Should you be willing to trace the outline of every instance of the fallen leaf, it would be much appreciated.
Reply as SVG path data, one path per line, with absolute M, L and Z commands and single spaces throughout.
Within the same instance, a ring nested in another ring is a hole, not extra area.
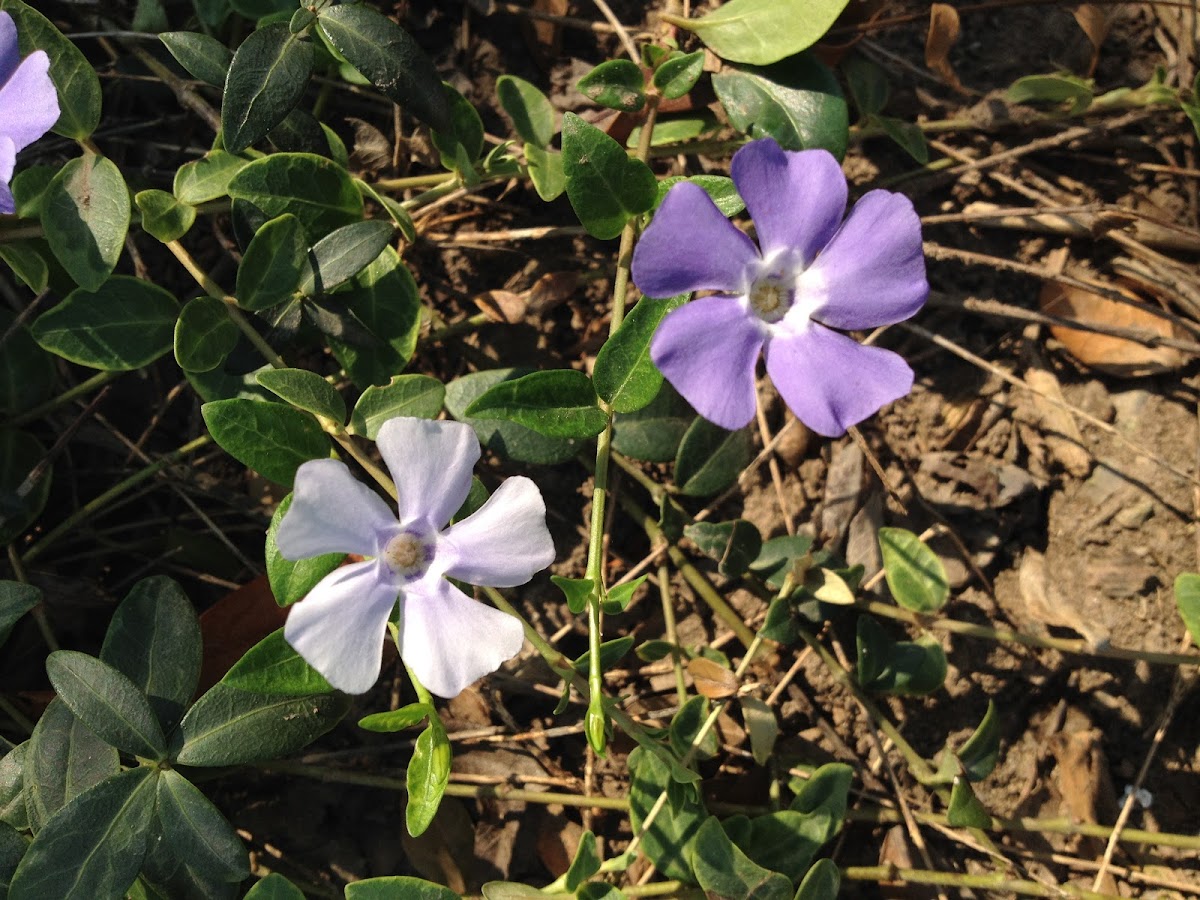
M 1072 11 L 1074 18 L 1092 45 L 1093 50 L 1087 74 L 1091 76 L 1094 72 L 1098 62 L 1101 47 L 1109 32 L 1114 10 L 1089 3 L 1080 3 Z
M 954 7 L 944 3 L 933 3 L 930 8 L 930 21 L 925 50 L 925 59 L 927 67 L 955 90 L 964 93 L 969 93 L 959 79 L 949 60 L 950 51 L 957 41 L 960 33 L 960 25 L 958 12 Z
M 494 321 L 506 324 L 514 324 L 524 320 L 529 304 L 523 295 L 508 290 L 489 290 L 475 297 L 474 301 L 477 307 L 486 315 Z
M 734 695 L 738 688 L 738 682 L 733 672 L 713 661 L 704 657 L 696 657 L 689 662 L 687 667 L 698 693 L 710 699 L 719 699 Z

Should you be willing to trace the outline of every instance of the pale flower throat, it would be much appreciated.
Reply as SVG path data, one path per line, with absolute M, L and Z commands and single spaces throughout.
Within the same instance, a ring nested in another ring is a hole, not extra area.
M 381 557 L 390 569 L 405 580 L 412 580 L 423 575 L 434 558 L 434 547 L 420 536 L 410 532 L 402 532 L 389 540 L 382 552 Z

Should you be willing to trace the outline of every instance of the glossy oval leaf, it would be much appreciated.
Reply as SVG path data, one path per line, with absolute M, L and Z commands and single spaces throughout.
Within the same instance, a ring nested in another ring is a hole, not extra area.
M 330 448 L 328 437 L 311 415 L 282 404 L 235 398 L 207 403 L 202 406 L 202 415 L 213 439 L 234 458 L 268 478 L 284 486 L 291 486 L 297 466 L 308 460 L 328 457 Z
M 227 196 L 230 180 L 251 161 L 216 148 L 199 159 L 185 164 L 178 169 L 174 177 L 173 190 L 176 198 L 185 203 L 196 204 Z
M 546 148 L 553 139 L 555 132 L 553 106 L 542 91 L 530 82 L 512 75 L 504 74 L 496 80 L 496 92 L 501 106 L 512 122 L 515 130 L 522 140 L 539 148 Z
M 840 891 L 841 881 L 841 872 L 837 865 L 830 858 L 822 858 L 813 863 L 800 885 L 794 900 L 836 900 Z
M 619 452 L 636 459 L 654 462 L 670 462 L 675 459 L 683 437 L 696 418 L 694 411 L 669 383 L 664 383 L 650 403 L 636 412 L 615 415 L 614 422 L 613 448 Z
M 466 410 L 480 397 L 493 387 L 503 382 L 527 375 L 523 369 L 497 369 L 469 374 L 446 384 L 445 407 L 455 419 L 466 422 L 471 425 L 483 446 L 504 458 L 541 465 L 559 463 L 573 458 L 583 445 L 580 439 L 547 437 L 514 421 L 484 416 L 467 415 Z
M 207 372 L 219 368 L 235 347 L 239 337 L 239 330 L 230 317 L 224 302 L 208 295 L 202 295 L 186 302 L 175 324 L 174 347 L 176 361 L 185 372 Z
M 276 153 L 250 163 L 238 171 L 227 184 L 230 197 L 246 201 L 261 211 L 268 219 L 290 213 L 299 219 L 309 241 L 313 242 L 338 227 L 362 220 L 363 204 L 361 196 L 348 172 L 332 160 L 310 153 Z
M 753 459 L 753 451 L 750 437 L 746 428 L 730 432 L 702 418 L 697 418 L 688 429 L 680 443 L 675 462 L 675 482 L 682 494 L 703 497 L 715 495 L 734 483 L 741 472 Z
M 332 290 L 356 275 L 380 255 L 389 244 L 393 233 L 391 223 L 375 220 L 366 220 L 341 227 L 324 237 L 313 246 L 309 258 L 310 265 L 304 267 L 298 290 L 307 295 L 324 293 Z
M 296 292 L 308 269 L 308 244 L 301 221 L 289 212 L 268 221 L 258 229 L 247 248 L 237 273 L 236 290 L 239 305 L 246 309 L 258 311 L 275 306 L 291 298 Z
M 941 609 L 949 599 L 949 583 L 944 567 L 939 557 L 913 533 L 904 529 L 883 527 L 879 529 L 878 536 L 888 586 L 898 605 L 918 613 L 934 613 Z
M 346 416 L 345 402 L 335 388 L 325 379 L 314 372 L 302 369 L 284 368 L 264 370 L 257 375 L 259 383 L 288 403 L 297 408 L 340 424 L 344 423 Z
M 614 335 L 608 339 L 597 354 L 593 376 L 597 394 L 618 413 L 633 413 L 645 407 L 659 394 L 664 378 L 651 359 L 649 352 L 651 339 L 664 317 L 687 301 L 687 294 L 663 300 L 643 298 L 629 312 Z
M 654 70 L 653 83 L 665 99 L 676 99 L 689 93 L 698 81 L 703 71 L 704 57 L 703 49 L 688 54 L 674 53 Z
M 233 52 L 221 42 L 207 34 L 185 31 L 160 33 L 158 37 L 177 62 L 193 77 L 216 87 L 223 87 L 234 56 Z
M 707 556 L 717 561 L 719 573 L 731 577 L 736 577 L 746 572 L 751 564 L 759 557 L 762 549 L 762 538 L 756 526 L 743 518 L 719 523 L 704 521 L 685 526 L 684 533 Z
M 609 239 L 617 237 L 631 217 L 649 209 L 656 198 L 657 183 L 653 173 L 645 163 L 630 157 L 618 143 L 602 131 L 572 113 L 566 113 L 562 128 L 562 157 L 567 193 L 573 208 L 588 233 L 600 239 Z
M 247 893 L 244 900 L 305 900 L 305 894 L 283 876 L 277 873 L 270 873 L 254 884 Z
M 324 678 L 314 669 L 287 643 L 282 629 L 278 629 L 250 648 L 222 679 L 221 683 L 243 691 L 286 696 L 305 696 L 330 693 L 333 689 Z
M 143 230 L 163 243 L 177 240 L 189 231 L 197 217 L 195 208 L 178 200 L 173 194 L 159 190 L 144 190 L 135 195 L 134 201 L 140 212 Z
M 163 838 L 173 853 L 203 876 L 220 881 L 241 881 L 250 875 L 249 857 L 241 840 L 220 811 L 195 787 L 178 772 L 169 769 L 161 772 L 158 782 L 155 813 L 161 828 Z
M 641 67 L 632 61 L 625 59 L 611 59 L 597 66 L 578 81 L 577 88 L 585 97 L 600 105 L 623 112 L 638 112 L 645 106 L 645 83 Z
M 353 882 L 346 885 L 345 892 L 346 900 L 459 900 L 461 895 L 441 885 L 411 876 L 384 876 Z
M 391 418 L 400 417 L 435 418 L 442 409 L 445 396 L 445 386 L 435 378 L 419 374 L 397 375 L 386 385 L 368 387 L 359 398 L 351 415 L 348 431 L 375 440 L 383 423 Z
M 57 697 L 47 707 L 36 725 L 26 753 L 23 780 L 29 823 L 35 833 L 61 809 L 79 795 L 120 771 L 119 751 L 99 737 L 71 712 L 68 706 Z
M 286 117 L 299 101 L 307 85 L 314 64 L 314 51 L 311 44 L 292 34 L 285 23 L 273 23 L 252 32 L 234 53 L 224 85 L 221 118 L 224 146 L 231 152 L 240 152 L 262 138 Z
M 690 19 L 668 14 L 661 16 L 664 20 L 692 31 L 715 53 L 724 59 L 758 65 L 769 64 L 801 52 L 821 38 L 841 13 L 849 0 L 728 0 L 715 10 L 700 18 Z
M 42 199 L 42 222 L 44 233 L 53 253 L 73 280 L 84 289 L 96 290 L 109 278 L 122 252 L 130 221 L 131 210 L 129 194 L 124 178 L 116 165 L 105 157 L 88 152 L 82 157 L 70 160 L 51 181 Z
M 507 419 L 549 437 L 582 439 L 596 435 L 607 426 L 607 417 L 597 404 L 596 392 L 591 379 L 582 372 L 566 369 L 535 372 L 518 379 L 497 384 L 472 403 L 465 412 L 469 416 Z

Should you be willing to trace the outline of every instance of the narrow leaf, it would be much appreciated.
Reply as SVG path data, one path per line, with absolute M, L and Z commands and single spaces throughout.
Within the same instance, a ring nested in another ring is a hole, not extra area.
M 603 431 L 609 419 L 598 406 L 595 389 L 590 378 L 582 372 L 567 369 L 536 372 L 518 379 L 499 383 L 473 402 L 466 410 L 467 416 L 509 419 L 548 437 L 567 438 L 588 438 Z
M 286 117 L 303 95 L 313 68 L 314 52 L 312 45 L 293 35 L 284 23 L 273 23 L 253 31 L 239 47 L 232 59 L 225 82 L 222 104 L 222 128 L 225 147 L 232 152 L 240 152 L 263 137 Z
M 160 33 L 158 37 L 181 66 L 196 79 L 217 87 L 223 87 L 233 59 L 234 55 L 224 44 L 207 34 L 185 31 Z
M 649 351 L 651 340 L 660 323 L 668 314 L 686 301 L 687 295 L 662 300 L 644 298 L 632 308 L 616 332 L 601 348 L 596 358 L 593 376 L 597 394 L 618 413 L 633 413 L 649 405 L 658 394 L 664 379 L 650 358 Z
M 157 788 L 156 817 L 162 828 L 163 837 L 173 853 L 203 876 L 217 881 L 236 882 L 247 878 L 250 872 L 248 854 L 239 837 L 219 810 L 198 790 L 178 772 L 169 769 L 161 772 Z

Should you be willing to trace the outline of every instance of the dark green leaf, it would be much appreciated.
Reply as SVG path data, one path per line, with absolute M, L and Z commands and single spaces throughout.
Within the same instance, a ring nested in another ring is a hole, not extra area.
M 785 876 L 758 866 L 731 841 L 716 817 L 710 816 L 698 830 L 691 852 L 691 859 L 697 881 L 709 898 L 754 898 L 758 900 L 792 900 L 792 885 Z
M 179 64 L 193 77 L 216 87 L 223 87 L 234 55 L 223 43 L 208 35 L 195 32 L 182 31 L 159 33 L 159 38 Z
M 222 766 L 239 765 L 276 758 L 297 751 L 331 729 L 345 714 L 349 707 L 349 700 L 342 694 L 299 696 L 274 695 L 240 690 L 218 682 L 189 709 L 178 729 L 183 743 L 174 760 L 180 764 L 196 766 Z
M 313 416 L 282 404 L 243 399 L 230 399 L 203 404 L 202 414 L 211 435 L 219 445 L 242 463 L 281 485 L 290 486 L 298 466 L 308 460 L 329 457 L 329 440 Z
M 162 838 L 162 822 L 155 822 L 157 833 L 152 835 L 139 877 L 139 881 L 127 895 L 127 900 L 233 900 L 241 895 L 240 886 L 234 883 L 208 877 L 184 861 L 183 857 Z M 143 888 L 143 893 L 136 893 L 137 888 Z
M 677 649 L 675 645 L 667 641 L 655 639 L 644 642 L 635 649 L 635 653 L 643 662 L 652 663 L 665 658 Z
M 671 720 L 668 733 L 671 746 L 676 755 L 683 758 L 691 752 L 696 759 L 710 759 L 716 755 L 720 748 L 716 730 L 711 727 L 698 745 L 695 741 L 700 729 L 710 713 L 710 705 L 708 699 L 702 696 L 693 696 L 682 705 Z
M 408 802 L 406 809 L 406 827 L 411 837 L 418 837 L 426 831 L 436 814 L 449 779 L 451 764 L 451 747 L 442 723 L 436 715 L 431 715 L 427 726 L 418 737 L 407 771 Z
M 742 132 L 756 138 L 771 136 L 785 149 L 792 150 L 824 148 L 840 159 L 844 156 L 848 138 L 848 108 L 836 79 L 830 70 L 814 58 L 805 54 L 762 69 L 749 68 L 731 69 L 712 76 L 713 86 L 733 126 Z
M 255 234 L 247 248 L 237 274 L 236 291 L 239 305 L 250 310 L 263 310 L 283 302 L 292 297 L 309 270 L 307 241 L 302 224 L 296 216 L 286 213 L 264 223 Z
M 118 751 L 99 738 L 75 716 L 61 699 L 56 698 L 47 707 L 37 725 L 27 746 L 23 776 L 23 785 L 27 800 L 27 810 L 31 827 L 36 833 L 56 813 L 80 794 L 120 771 Z
M 103 283 L 97 290 L 77 289 L 56 306 L 40 316 L 31 326 L 31 333 L 43 348 L 73 362 L 106 371 L 123 371 L 143 367 L 172 349 L 174 326 L 180 310 L 174 296 L 153 283 L 129 276 L 117 275 Z
M 631 636 L 625 636 L 601 643 L 600 648 L 600 667 L 602 672 L 612 667 L 619 661 L 632 649 L 635 639 Z M 590 663 L 590 651 L 586 651 L 577 658 L 573 664 L 576 671 L 581 674 L 588 674 Z
M 477 110 L 460 92 L 446 83 L 444 88 L 451 119 L 450 132 L 432 131 L 430 136 L 435 147 L 440 153 L 443 166 L 452 171 L 473 172 L 471 164 L 478 160 L 482 154 L 484 146 L 484 126 Z M 458 155 L 459 146 L 464 156 L 460 162 Z
M 540 198 L 547 202 L 557 199 L 566 189 L 566 180 L 562 155 L 559 151 L 543 149 L 527 143 L 524 149 L 530 178 Z
M 359 398 L 351 415 L 348 431 L 375 440 L 382 424 L 390 418 L 403 417 L 434 418 L 441 410 L 445 396 L 445 387 L 439 380 L 426 375 L 413 374 L 396 376 L 386 386 L 369 386 Z
M 244 900 L 305 900 L 305 896 L 301 890 L 295 886 L 283 876 L 277 873 L 271 873 L 254 884 L 247 893 Z
M 177 856 L 204 877 L 219 881 L 235 882 L 245 879 L 250 874 L 248 854 L 239 837 L 219 810 L 185 778 L 175 771 L 167 769 L 161 772 L 157 788 L 156 814 L 166 843 Z
M 356 881 L 346 885 L 345 892 L 346 900 L 459 900 L 461 895 L 441 885 L 411 876 L 383 876 Z
M 664 14 L 662 19 L 694 32 L 715 53 L 724 59 L 758 65 L 769 64 L 803 51 L 824 36 L 849 0 L 729 0 L 715 10 L 697 19 L 690 19 Z
M 231 152 L 240 152 L 262 138 L 286 117 L 303 95 L 313 68 L 314 54 L 312 45 L 293 35 L 285 24 L 275 23 L 254 30 L 239 47 L 233 56 L 225 82 L 222 104 L 222 126 L 224 146 Z
M 804 557 L 810 552 L 812 545 L 812 538 L 802 534 L 776 537 L 764 542 L 758 557 L 751 563 L 750 569 L 772 587 L 776 589 L 782 588 L 788 574 L 793 572 L 796 561 Z
M 185 164 L 179 168 L 174 177 L 173 191 L 178 200 L 186 203 L 195 204 L 227 196 L 230 182 L 239 171 L 249 165 L 249 161 L 219 149 L 214 149 L 201 158 Z
M 705 497 L 715 495 L 734 483 L 741 472 L 753 459 L 753 450 L 749 434 L 746 429 L 731 432 L 698 417 L 687 430 L 679 447 L 675 462 L 675 481 L 681 493 L 690 496 Z
M 292 502 L 290 493 L 277 507 L 267 532 L 265 554 L 267 574 L 273 595 L 280 606 L 288 606 L 302 599 L 327 575 L 336 569 L 345 557 L 343 553 L 330 553 L 295 561 L 286 560 L 280 555 L 276 542 L 277 531 Z
M 576 87 L 585 97 L 602 106 L 630 113 L 640 111 L 645 105 L 644 79 L 641 67 L 633 61 L 624 59 L 613 59 L 602 63 L 580 79 Z
M 175 358 L 181 369 L 187 372 L 208 372 L 221 366 L 237 344 L 239 331 L 222 301 L 208 295 L 202 295 L 186 302 L 175 324 L 174 337 Z
M 607 615 L 614 615 L 623 612 L 629 605 L 637 591 L 647 579 L 649 575 L 643 575 L 630 581 L 612 588 L 608 590 L 602 604 L 603 612 Z
M 270 219 L 290 212 L 299 219 L 309 241 L 314 241 L 343 225 L 362 220 L 363 212 L 362 198 L 349 174 L 343 167 L 324 157 L 307 153 L 276 153 L 247 165 L 235 174 L 228 184 L 229 196 L 252 204 Z
M 888 116 L 876 116 L 873 120 L 884 132 L 919 164 L 924 165 L 928 163 L 929 157 L 928 146 L 923 133 L 918 125 Z
M 466 408 L 495 385 L 528 374 L 524 369 L 498 369 L 469 374 L 446 384 L 445 406 L 452 416 L 471 425 L 483 446 L 504 458 L 541 465 L 558 463 L 573 458 L 583 444 L 579 440 L 546 437 L 522 425 L 503 419 L 478 418 L 466 415 Z
M 708 814 L 693 791 L 685 791 L 678 802 L 665 804 L 649 827 L 643 832 L 641 824 L 660 796 L 673 782 L 665 762 L 644 747 L 638 747 L 627 757 L 631 780 L 629 796 L 630 808 L 630 823 L 634 833 L 642 834 L 642 849 L 664 877 L 694 883 L 692 844 Z
M 8 543 L 24 531 L 40 514 L 48 499 L 52 469 L 44 469 L 42 477 L 33 484 L 31 489 L 26 480 L 35 469 L 44 465 L 47 459 L 45 448 L 36 438 L 23 431 L 0 427 L 0 543 Z
M 1194 645 L 1200 648 L 1200 575 L 1193 573 L 1182 573 L 1176 579 L 1174 585 L 1174 591 L 1177 607 Z
M 727 522 L 715 523 L 704 521 L 691 524 L 684 529 L 684 534 L 693 541 L 704 554 L 718 561 L 718 570 L 721 574 L 733 577 L 743 574 L 758 557 L 762 548 L 762 538 L 756 527 L 748 520 L 738 519 Z
M 116 611 L 107 631 L 99 658 L 125 675 L 146 695 L 164 731 L 169 732 L 179 720 L 196 689 L 201 667 L 202 640 L 196 614 L 190 600 L 175 581 L 165 576 L 154 576 L 137 582 Z
M 84 653 L 60 650 L 51 653 L 46 662 L 46 670 L 52 684 L 65 705 L 99 737 L 121 750 L 134 755 L 159 760 L 166 756 L 166 740 L 161 727 L 145 695 L 131 679 L 110 665 Z
M 587 607 L 588 601 L 595 593 L 596 584 L 592 579 L 580 578 L 574 578 L 552 575 L 550 579 L 563 593 L 567 600 L 569 610 L 577 615 L 583 612 Z
M 432 62 L 404 29 L 372 8 L 361 3 L 325 7 L 320 13 L 319 26 L 329 41 L 348 62 L 389 98 L 436 130 L 449 132 L 452 128 L 450 114 L 442 88 L 442 82 Z
M 664 382 L 655 398 L 645 407 L 631 414 L 617 414 L 614 418 L 613 448 L 619 452 L 636 459 L 654 462 L 669 462 L 675 459 L 681 440 L 695 418 L 695 414 L 685 400 L 668 384 Z
M 332 290 L 356 275 L 380 255 L 389 244 L 394 230 L 390 223 L 376 220 L 366 220 L 341 227 L 322 238 L 312 248 L 309 266 L 304 269 L 299 286 L 300 292 L 306 295 L 324 293 Z
M 55 256 L 76 283 L 86 290 L 97 290 L 109 278 L 121 254 L 130 221 L 131 209 L 128 189 L 119 168 L 105 157 L 88 153 L 82 157 L 70 160 L 51 181 L 42 200 L 42 224 L 46 238 Z
M 673 176 L 662 179 L 659 183 L 655 209 L 659 206 L 671 187 L 680 182 L 687 181 L 697 185 L 703 189 L 718 208 L 725 216 L 732 217 L 745 209 L 745 204 L 733 183 L 732 179 L 725 176 L 707 175 L 685 176 Z
M 469 417 L 490 416 L 515 422 L 548 437 L 584 439 L 596 435 L 606 427 L 608 418 L 597 405 L 596 391 L 588 375 L 575 370 L 565 369 L 535 372 L 517 379 L 498 383 L 471 404 L 465 412 Z
M 506 74 L 499 77 L 496 82 L 497 95 L 501 106 L 513 123 L 515 131 L 527 144 L 531 144 L 540 149 L 548 146 L 555 135 L 553 106 L 543 93 L 531 83 L 512 75 Z
M 949 596 L 949 585 L 943 564 L 937 555 L 912 532 L 903 529 L 884 527 L 877 531 L 888 586 L 898 605 L 918 613 L 932 613 L 942 609 Z
M 283 630 L 279 628 L 253 646 L 222 678 L 221 684 L 246 692 L 294 697 L 298 697 L 329 693 L 333 690 L 324 677 L 309 665 L 285 640 Z
M 49 265 L 47 259 L 39 250 L 38 245 L 31 241 L 10 240 L 0 244 L 0 257 L 10 268 L 16 277 L 36 294 L 40 294 L 47 290 L 49 283 Z M 21 332 L 26 332 L 22 326 Z
M 436 717 L 436 710 L 427 703 L 412 703 L 398 709 L 369 715 L 359 721 L 359 727 L 369 731 L 381 733 L 392 733 L 416 726 L 428 718 Z
M 677 114 L 661 118 L 657 122 L 649 145 L 654 148 L 686 144 L 697 140 L 703 136 L 720 130 L 724 125 L 710 109 L 704 108 L 693 114 Z M 640 143 L 642 126 L 636 126 L 630 133 L 626 141 L 627 148 L 636 148 Z
M 142 227 L 149 234 L 164 243 L 176 240 L 186 234 L 195 221 L 196 211 L 194 207 L 178 200 L 173 194 L 159 190 L 144 190 L 135 195 L 135 202 L 142 215 Z
M 801 883 L 794 900 L 836 900 L 840 890 L 841 874 L 837 865 L 829 857 L 815 861 Z
M 30 830 L 29 812 L 25 786 L 25 771 L 33 765 L 27 762 L 27 753 L 31 745 L 30 740 L 15 746 L 0 758 L 0 822 L 22 831 Z
M 11 880 L 21 859 L 27 850 L 27 843 L 15 828 L 0 821 L 0 898 L 6 898 Z
M 92 900 L 121 897 L 134 880 L 145 856 L 154 806 L 157 772 L 143 766 L 110 777 L 61 809 L 38 833 L 18 867 L 9 890 L 9 900 Z
M 886 105 L 890 91 L 887 75 L 883 68 L 856 52 L 853 52 L 842 60 L 841 67 L 846 79 L 849 90 L 861 118 L 865 119 L 880 113 Z
M 923 636 L 912 642 L 894 642 L 877 622 L 868 615 L 859 618 L 857 639 L 859 682 L 865 688 L 875 691 L 900 695 L 924 695 L 937 691 L 944 683 L 949 668 L 942 646 L 933 637 Z
M 984 717 L 970 737 L 957 754 L 969 781 L 981 781 L 993 771 L 999 759 L 1000 741 L 999 721 L 994 702 L 989 699 L 987 710 Z
M 947 810 L 947 824 L 951 827 L 979 828 L 983 829 L 990 828 L 992 824 L 992 818 L 975 794 L 967 778 L 956 777 L 952 785 L 950 800 Z
M 661 300 L 644 298 L 632 308 L 615 334 L 606 341 L 597 355 L 594 370 L 594 381 L 597 394 L 618 413 L 633 413 L 648 406 L 661 390 L 663 377 L 650 358 L 649 350 L 651 339 L 663 318 L 686 301 L 687 295 Z
M 673 54 L 654 70 L 653 83 L 665 99 L 676 99 L 689 93 L 695 85 L 703 72 L 704 56 L 703 49 L 687 54 Z
M 804 814 L 789 810 L 785 810 L 752 818 L 733 816 L 723 822 L 724 830 L 731 840 L 756 865 L 783 875 L 792 882 L 798 882 L 807 870 L 811 861 L 832 829 L 828 817 L 822 810 L 812 814 Z
M 41 602 L 42 596 L 41 590 L 34 586 L 14 581 L 0 581 L 0 646 L 6 641 L 14 625 L 28 612 Z
M 829 763 L 820 767 L 805 781 L 800 784 L 790 805 L 791 810 L 808 815 L 820 813 L 826 818 L 829 830 L 817 843 L 824 844 L 840 831 L 845 818 L 854 771 L 850 766 L 843 763 Z
M 596 849 L 596 840 L 594 835 L 590 830 L 586 830 L 580 837 L 576 852 L 568 870 L 564 875 L 564 885 L 567 892 L 574 892 L 599 871 L 601 861 Z
M 345 402 L 331 384 L 316 373 L 303 369 L 265 369 L 258 376 L 258 382 L 294 407 L 342 424 L 346 417 Z
M 624 148 L 605 133 L 571 113 L 567 113 L 562 124 L 563 168 L 567 183 L 567 194 L 580 221 L 592 236 L 603 239 L 618 237 L 630 217 L 651 208 L 657 193 L 657 183 L 653 173 L 645 163 L 629 157 Z

